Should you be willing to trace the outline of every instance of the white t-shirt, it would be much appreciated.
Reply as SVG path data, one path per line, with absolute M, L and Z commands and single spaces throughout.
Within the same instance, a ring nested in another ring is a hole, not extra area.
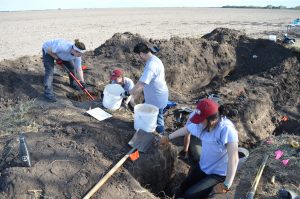
M 188 131 L 193 135 L 197 137 L 201 140 L 202 146 L 201 154 L 199 163 L 201 170 L 207 174 L 215 174 L 223 176 L 226 176 L 227 172 L 228 159 L 228 155 L 226 145 L 228 143 L 238 142 L 238 133 L 235 128 L 233 123 L 228 119 L 226 117 L 222 117 L 220 121 L 217 125 L 212 131 L 208 132 L 205 130 L 203 130 L 204 126 L 200 124 L 188 123 L 186 126 Z
M 66 61 L 73 62 L 76 69 L 81 68 L 81 57 L 76 57 L 71 54 L 71 50 L 74 43 L 66 40 L 64 39 L 54 39 L 45 42 L 42 47 L 45 53 L 47 53 L 48 48 L 51 47 L 53 53 L 55 53 L 61 60 Z
M 130 78 L 124 77 L 124 85 L 121 86 L 123 87 L 125 91 L 129 92 L 134 86 L 134 83 Z M 114 80 L 113 79 L 111 83 L 113 84 L 117 84 L 118 83 Z
M 154 55 L 152 55 L 147 61 L 142 75 L 139 80 L 140 81 L 144 83 L 145 83 L 144 89 L 144 93 L 145 103 L 151 104 L 161 109 L 166 107 L 168 102 L 168 88 L 165 79 L 165 75 L 163 63 L 162 64 L 161 60 Z

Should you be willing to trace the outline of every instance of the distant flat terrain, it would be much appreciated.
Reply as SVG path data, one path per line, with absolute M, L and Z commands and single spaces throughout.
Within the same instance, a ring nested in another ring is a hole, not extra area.
M 122 32 L 127 32 L 138 33 L 148 38 L 161 39 L 168 39 L 172 36 L 189 37 L 199 37 L 211 31 L 217 27 L 226 27 L 241 30 L 245 30 L 249 36 L 267 38 L 267 34 L 273 32 L 284 31 L 287 25 L 292 19 L 299 18 L 299 11 L 289 10 L 244 9 L 204 8 L 141 8 L 137 9 L 98 9 L 64 10 L 33 11 L 15 12 L 0 12 L 0 60 L 5 59 L 12 59 L 26 55 L 35 55 L 41 53 L 41 47 L 43 42 L 49 39 L 58 38 L 64 38 L 72 40 L 78 38 L 84 42 L 90 51 L 101 45 L 115 33 Z

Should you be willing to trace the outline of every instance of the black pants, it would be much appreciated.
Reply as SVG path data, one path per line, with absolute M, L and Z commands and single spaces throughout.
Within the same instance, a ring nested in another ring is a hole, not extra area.
M 195 199 L 199 199 L 206 198 L 211 192 L 214 186 L 219 183 L 224 182 L 226 177 L 214 174 L 207 175 L 201 170 L 198 163 L 196 165 L 190 169 L 188 176 L 186 178 L 182 183 L 177 193 L 175 198 Z

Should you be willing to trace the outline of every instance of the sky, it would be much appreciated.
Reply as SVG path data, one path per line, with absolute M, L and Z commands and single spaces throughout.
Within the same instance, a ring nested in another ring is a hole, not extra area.
M 227 5 L 243 6 L 247 6 L 251 5 L 256 6 L 264 6 L 269 5 L 278 6 L 282 5 L 284 6 L 291 7 L 300 6 L 300 0 L 240 0 L 0 0 L 0 11 L 8 11 L 31 10 L 58 9 L 58 8 L 65 9 L 95 8 L 117 8 L 140 7 L 219 7 Z

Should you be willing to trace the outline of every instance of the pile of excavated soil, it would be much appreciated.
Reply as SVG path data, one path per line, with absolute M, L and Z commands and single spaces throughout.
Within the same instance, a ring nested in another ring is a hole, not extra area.
M 131 149 L 127 143 L 134 134 L 132 113 L 122 110 L 110 112 L 114 117 L 101 122 L 94 120 L 83 113 L 91 107 L 101 106 L 100 94 L 109 80 L 109 73 L 116 68 L 122 68 L 127 76 L 137 82 L 143 70 L 143 64 L 137 55 L 133 54 L 133 46 L 142 41 L 151 46 L 157 46 L 161 50 L 156 54 L 164 63 L 167 83 L 170 90 L 170 100 L 178 102 L 180 106 L 194 107 L 197 100 L 213 93 L 220 96 L 223 104 L 227 109 L 227 114 L 234 122 L 239 132 L 240 146 L 255 148 L 258 142 L 272 135 L 295 134 L 298 140 L 299 134 L 300 86 L 299 82 L 300 70 L 300 56 L 298 51 L 267 40 L 249 38 L 241 31 L 219 28 L 200 38 L 183 38 L 175 37 L 168 40 L 149 40 L 137 34 L 127 33 L 118 33 L 94 50 L 83 54 L 84 65 L 93 68 L 85 73 L 87 83 L 94 85 L 87 88 L 98 96 L 96 101 L 73 101 L 83 92 L 72 90 L 68 85 L 68 79 L 60 75 L 54 77 L 54 90 L 59 102 L 50 104 L 42 99 L 44 70 L 40 56 L 24 57 L 14 60 L 4 60 L 0 62 L 0 110 L 1 116 L 0 132 L 4 135 L 0 139 L 0 149 L 2 150 L 0 196 L 7 198 L 23 198 L 29 196 L 28 190 L 41 190 L 40 194 L 46 197 L 71 198 L 80 198 L 120 159 Z M 145 154 L 141 154 L 140 159 L 134 162 L 127 161 L 122 169 L 113 176 L 95 196 L 99 198 L 148 198 L 163 197 L 161 193 L 172 194 L 186 173 L 188 165 L 176 159 L 176 146 L 164 147 L 154 146 Z M 20 167 L 17 156 L 18 149 L 17 134 L 21 131 L 25 131 L 33 161 L 33 167 L 29 168 Z M 240 189 L 241 183 L 249 183 L 251 178 L 244 178 L 245 173 L 240 172 L 235 183 L 236 190 L 231 194 L 245 194 Z M 166 127 L 173 130 L 174 118 L 168 111 L 166 118 Z M 288 185 L 290 181 L 280 180 L 279 174 L 278 187 Z M 288 116 L 288 122 L 281 121 L 282 116 Z M 295 173 L 293 169 L 284 171 L 291 175 Z M 262 157 L 262 153 L 253 153 L 257 158 Z M 266 192 L 261 198 L 271 196 Z M 295 162 L 300 161 L 297 156 Z M 5 151 L 10 151 L 8 156 Z

